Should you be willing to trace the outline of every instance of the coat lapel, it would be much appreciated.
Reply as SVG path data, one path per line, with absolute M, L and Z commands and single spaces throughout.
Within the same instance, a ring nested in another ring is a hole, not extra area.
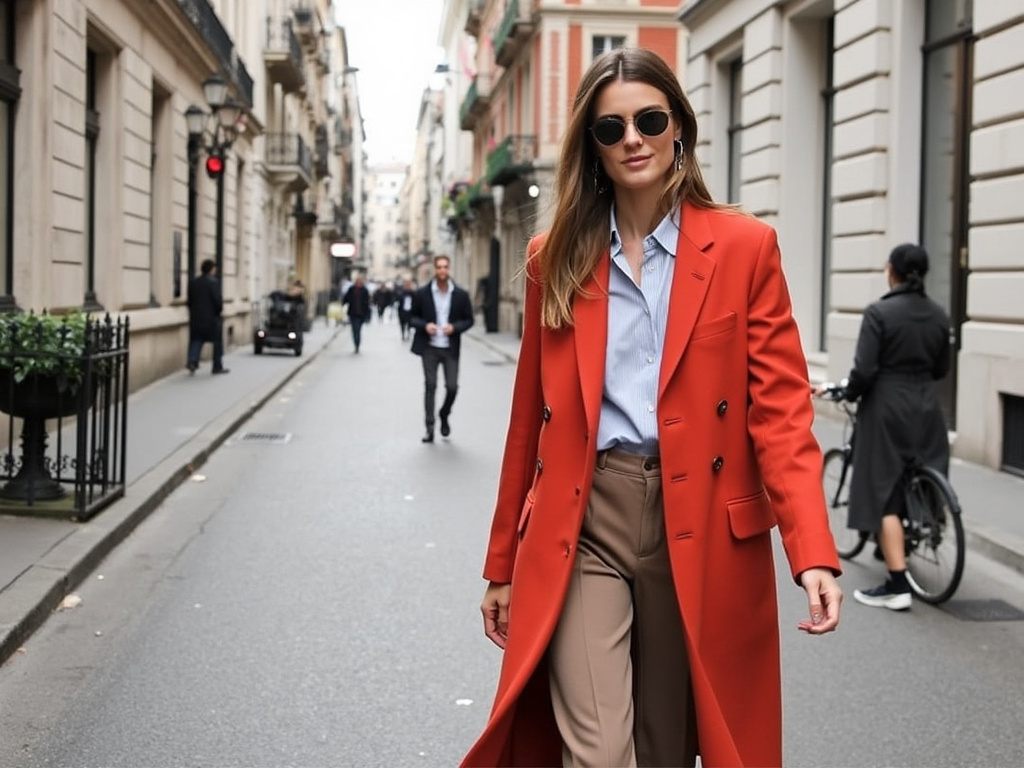
M 599 418 L 603 386 L 608 319 L 608 295 L 610 252 L 606 250 L 605 254 L 584 286 L 584 290 L 576 296 L 574 307 L 574 324 L 573 329 L 577 363 L 587 422 L 591 432 L 595 433 Z
M 679 364 L 694 327 L 715 269 L 716 260 L 703 252 L 714 242 L 707 210 L 684 203 L 682 211 L 672 286 L 669 312 L 659 380 L 659 399 L 663 394 L 665 389 Z

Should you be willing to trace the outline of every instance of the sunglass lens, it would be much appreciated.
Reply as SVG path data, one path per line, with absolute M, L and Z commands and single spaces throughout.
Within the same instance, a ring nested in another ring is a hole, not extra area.
M 592 131 L 595 138 L 598 142 L 606 146 L 611 146 L 619 142 L 623 137 L 625 133 L 625 125 L 623 121 L 612 118 L 605 118 L 596 122 L 593 127 Z
M 660 135 L 666 130 L 669 120 L 669 114 L 666 112 L 653 110 L 639 114 L 635 120 L 637 130 L 647 136 L 651 137 Z

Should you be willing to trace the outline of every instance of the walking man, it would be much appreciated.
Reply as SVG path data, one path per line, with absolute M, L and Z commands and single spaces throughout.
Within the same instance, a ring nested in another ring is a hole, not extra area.
M 201 263 L 200 274 L 191 279 L 188 286 L 188 298 L 190 341 L 188 350 L 187 363 L 189 374 L 193 375 L 198 368 L 200 355 L 204 343 L 209 342 L 213 345 L 212 374 L 221 374 L 230 372 L 223 366 L 222 297 L 221 288 L 216 276 L 217 269 L 214 260 L 206 259 Z
M 473 325 L 474 320 L 471 300 L 467 291 L 455 285 L 449 276 L 450 262 L 448 256 L 438 255 L 434 257 L 434 278 L 414 293 L 409 319 L 410 325 L 415 329 L 411 351 L 421 357 L 424 374 L 425 390 L 424 398 L 426 431 L 422 439 L 423 443 L 432 443 L 434 439 L 435 411 L 435 396 L 438 366 L 443 366 L 445 382 L 445 399 L 439 411 L 441 436 L 447 437 L 450 433 L 449 419 L 458 388 L 458 365 L 461 335 Z
M 348 313 L 355 353 L 359 353 L 361 342 L 361 330 L 363 323 L 371 319 L 373 311 L 370 294 L 362 275 L 358 275 L 353 283 L 344 294 L 343 302 L 348 308 Z

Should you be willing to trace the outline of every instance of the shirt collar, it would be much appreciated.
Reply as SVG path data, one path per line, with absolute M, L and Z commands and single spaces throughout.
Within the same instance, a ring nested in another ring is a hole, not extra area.
M 678 243 L 680 231 L 680 208 L 676 208 L 664 217 L 649 236 L 653 236 L 663 250 L 674 257 Z M 610 238 L 611 255 L 614 259 L 622 250 L 622 243 L 618 231 L 614 203 L 610 212 Z

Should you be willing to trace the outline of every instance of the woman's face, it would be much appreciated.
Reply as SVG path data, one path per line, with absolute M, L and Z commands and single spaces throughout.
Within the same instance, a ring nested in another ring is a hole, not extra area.
M 674 166 L 674 140 L 680 138 L 681 132 L 676 115 L 663 116 L 669 111 L 668 97 L 657 88 L 646 83 L 619 79 L 610 83 L 600 92 L 594 104 L 594 119 L 590 132 L 602 167 L 618 191 L 627 190 L 642 190 L 652 187 L 660 188 Z M 625 124 L 619 140 L 609 144 L 602 142 L 615 138 Z M 663 125 L 664 129 L 656 135 L 651 135 Z

